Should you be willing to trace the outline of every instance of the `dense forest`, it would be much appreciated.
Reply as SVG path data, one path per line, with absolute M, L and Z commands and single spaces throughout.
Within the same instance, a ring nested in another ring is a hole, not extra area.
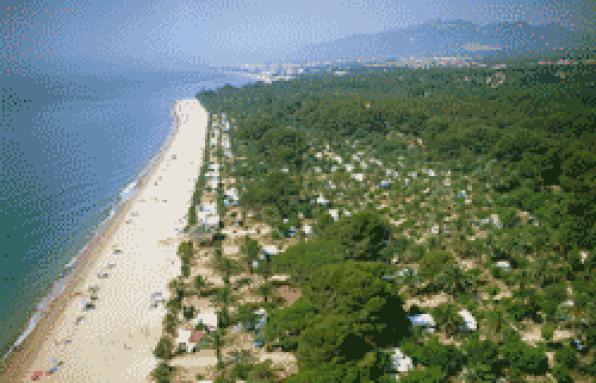
M 299 370 L 287 382 L 379 382 L 395 380 L 388 350 L 397 347 L 412 359 L 415 368 L 398 374 L 400 382 L 491 382 L 502 376 L 513 382 L 551 377 L 559 382 L 588 381 L 594 374 L 595 315 L 593 270 L 596 235 L 596 129 L 595 68 L 591 64 L 539 65 L 524 61 L 494 67 L 413 69 L 395 68 L 357 70 L 344 77 L 327 74 L 301 77 L 292 81 L 225 88 L 197 95 L 211 113 L 226 113 L 232 120 L 231 139 L 235 157 L 232 173 L 240 185 L 241 205 L 275 228 L 276 239 L 293 238 L 297 228 L 312 223 L 312 235 L 298 233 L 299 242 L 273 258 L 261 274 L 286 273 L 303 295 L 290 305 L 268 305 L 269 320 L 261 337 L 265 343 L 296 354 Z M 437 325 L 427 332 L 407 317 L 431 313 Z M 460 311 L 465 309 L 478 323 L 477 331 L 464 331 Z

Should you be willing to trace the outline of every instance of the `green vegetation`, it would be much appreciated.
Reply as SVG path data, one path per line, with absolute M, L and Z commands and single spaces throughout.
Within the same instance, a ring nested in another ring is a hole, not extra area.
M 193 254 L 193 244 L 189 241 L 185 241 L 180 244 L 178 248 L 178 255 L 181 260 L 181 270 L 182 276 L 187 277 L 190 275 L 190 261 Z
M 277 343 L 287 350 L 295 350 L 297 355 L 302 374 L 309 377 L 324 365 L 336 369 L 350 364 L 353 373 L 364 374 L 364 364 L 369 353 L 397 342 L 407 334 L 409 328 L 402 306 L 403 302 L 391 285 L 381 279 L 387 268 L 382 264 L 347 261 L 319 267 L 306 284 L 304 296 L 291 306 L 274 312 L 266 329 L 266 339 Z M 374 365 L 383 362 L 382 358 L 367 366 L 384 372 L 385 365 Z
M 197 95 L 210 112 L 227 113 L 235 123 L 231 131 L 236 160 L 228 173 L 237 181 L 241 205 L 257 220 L 272 228 L 271 242 L 290 245 L 259 270 L 265 281 L 255 288 L 267 309 L 267 323 L 260 337 L 269 346 L 295 353 L 300 370 L 286 382 L 394 382 L 393 349 L 397 347 L 414 362 L 410 371 L 397 373 L 402 382 L 495 381 L 501 378 L 518 382 L 552 376 L 560 382 L 584 381 L 593 375 L 594 315 L 594 248 L 596 244 L 596 155 L 592 148 L 595 139 L 594 66 L 585 64 L 540 66 L 520 61 L 505 68 L 393 69 L 363 69 L 343 77 L 328 75 L 305 77 L 289 82 L 230 87 Z M 302 295 L 290 305 L 278 306 L 269 276 L 284 273 Z M 250 271 L 263 243 L 247 237 L 242 246 L 242 261 Z M 252 306 L 238 306 L 235 319 L 253 326 L 256 319 Z M 437 325 L 411 326 L 407 314 L 431 314 Z M 237 364 L 236 378 L 248 379 L 247 358 Z M 225 293 L 218 298 L 226 307 L 231 301 Z M 555 362 L 549 367 L 546 355 L 553 352 Z
M 158 383 L 167 383 L 171 382 L 172 371 L 173 369 L 165 363 L 160 363 L 152 372 L 151 377 Z
M 172 341 L 169 337 L 165 336 L 160 339 L 154 351 L 154 354 L 157 358 L 166 360 L 171 358 L 173 354 L 173 345 Z

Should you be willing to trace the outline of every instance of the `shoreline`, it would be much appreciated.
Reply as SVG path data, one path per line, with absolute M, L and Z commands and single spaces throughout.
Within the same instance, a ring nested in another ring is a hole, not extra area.
M 99 221 L 93 230 L 95 233 L 85 244 L 69 261 L 64 267 L 61 275 L 53 281 L 51 286 L 41 299 L 37 301 L 36 308 L 28 318 L 26 324 L 15 340 L 0 358 L 9 365 L 13 353 L 24 347 L 25 342 L 29 339 L 48 315 L 47 314 L 54 311 L 53 306 L 67 294 L 69 289 L 73 289 L 77 279 L 77 275 L 83 271 L 92 245 L 99 245 L 98 241 L 109 232 L 111 226 L 115 224 L 118 217 L 130 209 L 127 205 L 132 204 L 140 189 L 144 186 L 151 174 L 159 164 L 164 154 L 170 146 L 172 139 L 176 135 L 178 128 L 177 124 L 173 124 L 172 128 L 164 140 L 156 154 L 150 158 L 146 165 L 137 171 L 133 176 L 116 195 L 113 205 L 109 208 L 110 212 L 107 217 Z M 61 290 L 56 296 L 52 293 L 57 287 Z M 33 325 L 31 323 L 36 315 L 41 315 Z M 0 370 L 0 380 L 4 372 Z M 46 306 L 41 304 L 48 301 Z M 121 197 L 124 193 L 127 197 Z
M 89 280 L 93 278 L 92 270 L 102 261 L 102 255 L 106 253 L 117 232 L 127 224 L 126 220 L 130 215 L 134 207 L 140 203 L 141 197 L 151 184 L 150 182 L 158 177 L 158 173 L 169 164 L 167 156 L 172 150 L 173 145 L 180 134 L 180 127 L 181 123 L 177 109 L 181 101 L 177 101 L 172 108 L 172 128 L 158 152 L 149 162 L 146 166 L 139 171 L 126 187 L 136 182 L 132 195 L 127 199 L 115 203 L 113 215 L 107 219 L 98 223 L 97 231 L 79 253 L 72 258 L 76 262 L 67 278 L 66 283 L 61 293 L 53 299 L 34 328 L 21 344 L 3 358 L 3 363 L 8 366 L 0 375 L 0 382 L 11 382 L 28 379 L 32 366 L 42 352 L 40 345 L 50 342 L 47 335 L 56 333 L 64 328 L 64 317 L 72 304 L 80 295 L 79 291 L 84 290 L 84 284 L 89 285 Z M 197 171 L 189 177 L 196 180 L 202 159 L 200 155 L 200 140 L 196 146 L 197 152 L 195 159 Z M 51 296 L 52 288 L 60 280 L 56 280 L 49 292 L 40 302 Z M 206 126 L 196 128 L 206 130 Z M 98 315 L 96 311 L 89 315 Z M 194 99 L 197 104 L 202 108 L 200 104 Z M 44 376 L 45 381 L 50 380 Z

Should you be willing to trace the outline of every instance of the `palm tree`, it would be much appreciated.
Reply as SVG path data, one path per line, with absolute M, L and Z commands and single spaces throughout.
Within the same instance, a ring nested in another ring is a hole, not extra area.
M 247 264 L 247 267 L 251 275 L 253 274 L 252 266 L 252 262 L 257 259 L 260 249 L 260 247 L 257 241 L 250 238 L 250 237 L 246 236 L 243 244 L 241 250 L 244 255 L 245 260 Z
M 447 268 L 440 274 L 436 278 L 436 283 L 441 286 L 441 288 L 447 292 L 452 296 L 465 290 L 467 288 L 463 273 L 460 268 L 456 266 L 452 266 Z
M 489 311 L 486 316 L 487 326 L 490 331 L 495 334 L 500 344 L 503 340 L 503 332 L 507 324 L 506 318 L 504 313 L 502 309 L 498 307 L 494 307 L 493 310 Z
M 460 326 L 464 323 L 462 318 L 459 314 L 457 306 L 448 302 L 447 304 L 443 304 L 437 307 L 434 312 L 437 321 L 445 330 L 447 334 L 451 336 L 455 334 Z

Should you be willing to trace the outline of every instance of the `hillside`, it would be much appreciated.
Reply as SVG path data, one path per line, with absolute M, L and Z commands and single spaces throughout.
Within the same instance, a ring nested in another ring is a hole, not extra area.
M 494 55 L 506 56 L 573 48 L 590 46 L 589 39 L 594 39 L 580 31 L 572 31 L 558 25 L 531 25 L 526 22 L 513 22 L 482 25 L 460 20 L 452 21 L 434 21 L 401 29 L 371 34 L 359 34 L 325 43 L 307 46 L 291 55 L 291 60 L 333 60 L 343 58 L 372 57 L 392 57 L 469 55 L 475 57 Z

